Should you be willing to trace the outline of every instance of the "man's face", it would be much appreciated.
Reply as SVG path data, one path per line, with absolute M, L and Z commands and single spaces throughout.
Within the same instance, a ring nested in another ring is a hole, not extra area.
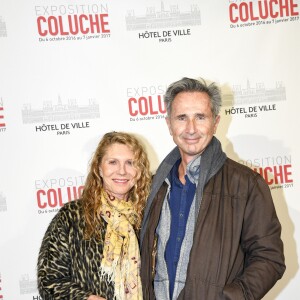
M 173 137 L 174 142 L 179 148 L 183 160 L 187 163 L 204 150 L 211 140 L 219 124 L 220 116 L 214 118 L 212 112 L 209 97 L 206 93 L 200 92 L 180 92 L 175 98 L 172 104 L 171 114 L 169 118 L 166 118 L 170 133 Z

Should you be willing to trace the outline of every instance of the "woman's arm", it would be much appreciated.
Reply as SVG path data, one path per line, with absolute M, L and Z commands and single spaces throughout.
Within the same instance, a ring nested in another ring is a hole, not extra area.
M 84 285 L 80 282 L 74 280 L 71 260 L 70 249 L 72 247 L 71 243 L 76 241 L 69 240 L 69 234 L 72 224 L 69 219 L 66 209 L 63 207 L 52 220 L 44 236 L 40 250 L 38 260 L 38 264 L 37 268 L 38 274 L 38 289 L 40 294 L 43 299 L 87 299 L 93 292 L 84 289 Z M 79 272 L 84 270 L 75 270 Z

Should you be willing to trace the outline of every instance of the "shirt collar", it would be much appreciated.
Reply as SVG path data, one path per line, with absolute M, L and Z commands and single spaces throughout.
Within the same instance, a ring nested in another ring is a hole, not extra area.
M 186 172 L 189 179 L 192 183 L 197 184 L 199 177 L 200 173 L 200 169 L 201 155 L 197 155 L 192 161 L 188 163 Z
M 191 162 L 189 162 L 187 166 L 186 175 L 191 183 L 196 184 L 198 183 L 198 181 L 200 174 L 200 167 L 201 155 L 196 156 Z M 178 185 L 180 181 L 179 180 L 178 169 L 181 162 L 181 158 L 179 159 L 178 159 L 172 168 L 170 173 L 169 174 L 169 180 L 171 181 L 175 179 L 175 180 Z

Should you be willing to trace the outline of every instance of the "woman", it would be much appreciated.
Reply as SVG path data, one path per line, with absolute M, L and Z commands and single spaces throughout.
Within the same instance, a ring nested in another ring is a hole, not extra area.
M 85 187 L 81 199 L 65 204 L 53 219 L 48 228 L 43 239 L 38 259 L 38 287 L 41 297 L 46 300 L 51 299 L 85 299 L 89 300 L 132 299 L 143 299 L 139 274 L 140 258 L 137 236 L 141 224 L 143 208 L 149 192 L 151 177 L 148 158 L 143 148 L 136 138 L 130 134 L 119 132 L 112 132 L 104 135 L 97 148 L 91 162 L 90 170 L 85 183 Z

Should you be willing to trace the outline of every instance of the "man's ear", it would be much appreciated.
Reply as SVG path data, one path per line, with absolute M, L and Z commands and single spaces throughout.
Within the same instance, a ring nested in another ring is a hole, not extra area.
M 170 118 L 168 117 L 165 118 L 169 131 L 169 132 L 172 137 L 172 130 L 171 129 Z
M 216 132 L 221 118 L 220 115 L 217 115 L 215 119 L 214 126 L 214 135 Z

